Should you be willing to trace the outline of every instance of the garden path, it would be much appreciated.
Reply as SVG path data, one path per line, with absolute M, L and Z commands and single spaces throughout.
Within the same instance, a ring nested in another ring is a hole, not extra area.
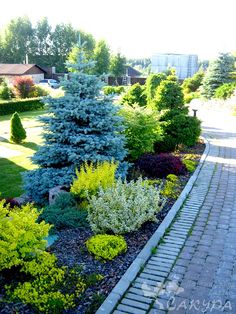
M 203 313 L 220 313 L 225 312 L 236 313 L 236 117 L 230 116 L 228 112 L 219 110 L 211 111 L 200 109 L 197 114 L 203 121 L 203 135 L 209 142 L 209 152 L 191 191 L 179 212 L 157 248 L 126 291 L 115 310 L 106 313 L 122 314 L 126 313 L 145 314 L 174 313 L 178 314 Z

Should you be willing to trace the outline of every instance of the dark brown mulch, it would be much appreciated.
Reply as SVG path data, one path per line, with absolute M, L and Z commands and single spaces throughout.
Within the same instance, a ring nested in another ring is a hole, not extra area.
M 87 252 L 85 245 L 85 241 L 93 234 L 91 230 L 82 230 L 76 229 L 63 231 L 59 233 L 59 238 L 56 242 L 49 250 L 56 255 L 60 265 L 66 265 L 70 267 L 81 265 L 85 274 L 89 274 L 94 273 L 101 274 L 105 277 L 97 284 L 87 289 L 80 304 L 74 309 L 66 312 L 69 313 L 95 313 L 95 312 L 101 304 L 95 304 L 93 309 L 90 308 L 94 294 L 104 295 L 106 297 L 122 276 L 138 254 L 142 249 L 168 213 L 175 201 L 176 200 L 170 199 L 165 205 L 162 211 L 157 214 L 158 223 L 150 222 L 143 225 L 138 231 L 125 235 L 128 247 L 126 254 L 118 256 L 114 261 L 102 262 L 95 259 Z M 187 150 L 177 152 L 178 156 L 182 157 L 186 154 L 194 154 L 194 160 L 199 161 L 205 147 L 204 143 L 199 143 L 194 147 Z M 0 307 L 0 313 L 16 313 L 13 308 L 18 309 L 18 313 L 34 313 L 27 307 L 18 305 L 20 306 L 13 305 L 6 305 L 1 311 L 1 304 Z M 180 192 L 181 192 L 192 174 L 187 174 L 180 177 Z

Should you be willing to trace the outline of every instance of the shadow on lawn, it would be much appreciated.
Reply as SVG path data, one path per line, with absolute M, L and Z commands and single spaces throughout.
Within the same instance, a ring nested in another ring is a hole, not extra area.
M 21 173 L 27 170 L 27 169 L 20 166 L 6 158 L 0 158 L 0 194 L 1 198 L 10 198 L 14 197 L 19 196 L 23 193 L 22 186 L 22 178 Z
M 37 151 L 39 147 L 35 142 L 25 142 L 21 144 L 20 145 L 26 148 L 33 149 L 31 150 Z

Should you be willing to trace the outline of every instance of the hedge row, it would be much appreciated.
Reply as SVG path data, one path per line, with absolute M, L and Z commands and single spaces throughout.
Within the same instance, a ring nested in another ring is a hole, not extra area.
M 0 116 L 10 114 L 12 114 L 17 111 L 17 112 L 32 111 L 42 109 L 44 108 L 44 104 L 42 102 L 41 98 L 31 98 L 29 99 L 22 99 L 6 101 L 0 101 Z

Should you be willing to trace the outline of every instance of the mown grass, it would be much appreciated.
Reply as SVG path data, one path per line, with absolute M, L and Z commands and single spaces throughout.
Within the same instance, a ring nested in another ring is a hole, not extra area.
M 43 125 L 37 119 L 38 116 L 46 113 L 43 111 L 35 111 L 29 112 L 20 113 L 21 118 L 23 124 L 26 129 L 27 133 L 27 138 L 25 142 L 20 145 L 8 142 L 10 126 L 10 121 L 11 115 L 5 116 L 0 117 L 0 134 L 6 134 L 6 140 L 0 142 L 0 151 L 2 146 L 3 147 L 16 151 L 20 154 L 14 157 L 6 158 L 0 158 L 0 191 L 1 197 L 8 198 L 16 197 L 24 193 L 22 186 L 22 178 L 21 173 L 27 170 L 35 169 L 33 168 L 37 167 L 31 163 L 30 157 L 34 154 L 38 147 L 42 142 L 41 132 L 41 128 L 36 128 Z

